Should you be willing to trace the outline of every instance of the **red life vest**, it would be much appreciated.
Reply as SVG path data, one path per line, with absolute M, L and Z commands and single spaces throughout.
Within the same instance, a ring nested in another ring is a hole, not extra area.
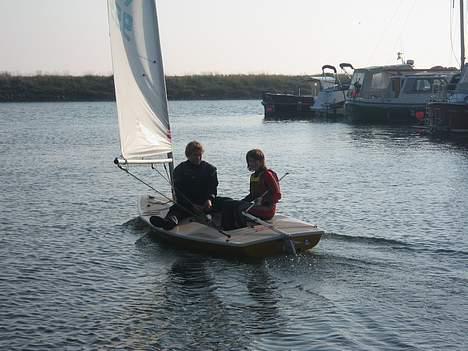
M 261 206 L 271 206 L 277 203 L 281 198 L 281 193 L 279 184 L 279 180 L 277 174 L 273 170 L 267 169 L 258 173 L 253 173 L 250 178 L 250 198 L 254 200 L 262 196 L 263 196 Z

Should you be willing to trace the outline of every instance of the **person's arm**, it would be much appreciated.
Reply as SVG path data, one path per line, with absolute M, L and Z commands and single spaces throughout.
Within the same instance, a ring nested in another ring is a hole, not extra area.
M 213 204 L 214 201 L 217 194 L 217 188 L 218 184 L 217 171 L 215 167 L 210 167 L 208 177 L 208 179 L 206 191 L 207 191 L 206 196 L 207 198 L 203 206 L 205 210 L 208 210 L 212 208 Z
M 214 200 L 217 194 L 217 187 L 219 183 L 218 181 L 217 174 L 217 170 L 214 166 L 213 169 L 210 175 L 208 186 L 208 199 L 212 201 Z
M 173 174 L 173 182 L 174 190 L 176 198 L 176 201 L 178 201 L 182 200 L 182 196 L 180 195 L 180 191 L 179 189 L 181 188 L 182 184 L 181 170 L 182 164 L 180 164 L 174 169 Z
M 183 162 L 174 169 L 173 176 L 174 187 L 176 199 L 177 203 L 178 203 L 188 209 L 192 209 L 192 202 L 187 197 L 187 183 L 185 165 Z
M 252 194 L 251 189 L 248 190 L 250 190 L 249 194 L 244 197 L 241 201 L 250 202 L 251 202 L 255 199 Z M 250 180 L 251 182 L 252 176 L 251 174 Z M 249 189 L 250 187 L 250 181 L 249 183 Z

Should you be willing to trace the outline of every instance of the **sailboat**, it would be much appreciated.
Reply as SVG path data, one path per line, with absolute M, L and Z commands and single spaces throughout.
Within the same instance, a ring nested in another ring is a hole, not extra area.
M 150 221 L 151 216 L 165 216 L 172 204 L 176 202 L 174 191 L 168 196 L 142 180 L 131 171 L 131 167 L 144 166 L 150 169 L 158 166 L 165 166 L 168 174 L 168 183 L 172 184 L 173 159 L 170 123 L 167 104 L 167 98 L 158 26 L 156 4 L 154 0 L 108 0 L 108 10 L 110 34 L 120 138 L 121 156 L 115 159 L 114 163 L 121 169 L 154 190 L 155 194 L 140 196 L 138 200 L 139 217 L 150 226 L 155 234 L 163 240 L 186 249 L 226 256 L 247 257 L 262 257 L 299 252 L 310 249 L 316 245 L 324 232 L 313 225 L 300 220 L 277 214 L 271 221 L 263 221 L 246 213 L 250 223 L 247 227 L 226 231 L 221 228 L 216 214 L 209 218 L 188 218 L 180 222 L 175 228 L 167 230 L 153 226 Z
M 464 19 L 464 1 L 460 0 L 460 37 L 461 73 L 453 77 L 449 84 L 444 84 L 438 92 L 427 105 L 427 114 L 424 122 L 430 133 L 436 135 L 461 135 L 465 137 L 468 133 L 468 64 L 465 64 Z

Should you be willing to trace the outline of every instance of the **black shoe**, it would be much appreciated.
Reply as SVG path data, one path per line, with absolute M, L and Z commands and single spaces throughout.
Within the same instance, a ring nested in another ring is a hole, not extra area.
M 166 224 L 166 220 L 158 216 L 151 216 L 150 219 L 150 223 L 156 227 L 162 227 Z

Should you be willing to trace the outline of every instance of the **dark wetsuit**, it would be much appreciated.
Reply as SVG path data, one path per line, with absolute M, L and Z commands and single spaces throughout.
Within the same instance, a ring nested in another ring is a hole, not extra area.
M 171 206 L 170 210 L 166 217 L 176 216 L 178 220 L 191 216 L 195 212 L 193 205 L 203 206 L 208 199 L 213 201 L 217 194 L 218 179 L 217 178 L 217 169 L 207 162 L 202 160 L 200 164 L 196 165 L 187 160 L 181 163 L 175 168 L 173 173 L 174 183 L 174 188 L 177 202 L 181 206 L 175 205 Z

